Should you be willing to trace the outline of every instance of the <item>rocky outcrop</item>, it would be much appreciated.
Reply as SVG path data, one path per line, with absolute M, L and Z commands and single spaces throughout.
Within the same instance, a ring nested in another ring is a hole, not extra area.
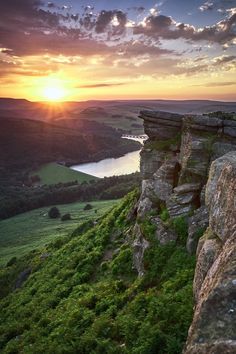
M 202 235 L 208 226 L 209 222 L 209 216 L 207 208 L 204 205 L 199 208 L 195 210 L 193 216 L 189 217 L 188 222 L 188 236 L 186 245 L 187 251 L 191 254 L 195 254 L 197 247 L 199 239 Z
M 135 240 L 133 244 L 134 262 L 134 266 L 137 271 L 139 276 L 142 276 L 144 272 L 143 264 L 142 259 L 143 261 L 143 256 L 146 249 L 149 245 L 148 241 L 145 239 L 142 233 L 140 226 L 136 223 L 133 232 L 134 232 Z
M 142 192 L 139 204 L 138 214 L 142 219 L 153 208 L 158 209 L 161 203 L 166 206 L 171 217 L 176 217 L 191 214 L 201 206 L 201 198 L 208 176 L 209 167 L 212 161 L 221 156 L 227 152 L 236 150 L 236 140 L 234 136 L 236 128 L 236 122 L 232 120 L 216 117 L 193 115 L 182 116 L 178 114 L 169 113 L 160 111 L 156 112 L 146 110 L 139 113 L 144 122 L 144 129 L 149 138 L 145 143 L 141 153 L 141 160 L 140 164 L 142 177 L 145 181 L 142 186 Z
M 196 353 L 202 354 L 215 353 L 236 353 L 236 152 L 231 152 L 212 162 L 206 189 L 206 202 L 209 212 L 209 227 L 198 244 L 197 261 L 194 282 L 194 293 L 196 301 L 196 306 L 193 321 L 189 333 L 185 354 Z
M 196 253 L 197 259 L 193 288 L 196 307 L 185 350 L 185 354 L 232 353 L 236 353 L 236 178 L 236 121 L 217 116 L 182 115 L 163 112 L 141 111 L 140 116 L 144 122 L 144 129 L 149 138 L 145 143 L 141 153 L 141 174 L 143 179 L 140 198 L 137 205 L 137 221 L 134 232 L 134 265 L 141 277 L 145 270 L 142 263 L 145 249 L 150 246 L 143 236 L 139 224 L 139 220 L 149 219 L 156 227 L 155 236 L 161 245 L 176 241 L 177 236 L 162 219 L 163 214 L 169 218 L 183 217 L 188 219 L 188 235 L 186 247 L 190 254 Z
M 212 163 L 206 188 L 206 205 L 208 206 L 210 213 L 209 223 L 211 228 L 219 237 L 223 241 L 227 240 L 236 230 L 236 160 L 235 152 L 231 152 L 216 160 Z

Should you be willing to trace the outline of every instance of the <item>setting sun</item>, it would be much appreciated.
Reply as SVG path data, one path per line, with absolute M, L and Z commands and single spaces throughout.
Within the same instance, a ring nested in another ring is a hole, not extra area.
M 50 101 L 56 101 L 60 100 L 64 98 L 66 94 L 64 88 L 63 88 L 59 86 L 58 87 L 54 86 L 47 86 L 49 87 L 45 87 L 43 91 L 43 94 L 46 99 Z

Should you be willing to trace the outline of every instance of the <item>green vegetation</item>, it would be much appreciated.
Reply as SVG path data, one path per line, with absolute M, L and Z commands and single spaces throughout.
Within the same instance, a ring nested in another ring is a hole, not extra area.
M 84 120 L 91 119 L 95 122 L 102 123 L 106 125 L 124 133 L 135 134 L 144 134 L 143 126 L 138 116 L 139 111 L 143 108 L 142 106 L 138 107 L 137 104 L 133 106 L 129 105 L 120 106 L 120 105 L 116 106 L 103 108 L 95 107 L 88 108 L 81 112 L 81 116 Z
M 132 242 L 133 238 L 132 229 L 133 224 L 128 219 L 130 210 L 138 199 L 135 192 L 128 195 L 118 206 L 101 218 L 96 226 L 86 223 L 80 226 L 73 234 L 46 246 L 41 251 L 35 251 L 19 260 L 12 260 L 11 265 L 2 270 L 0 277 L 1 294 L 4 298 L 1 303 L 0 349 L 2 353 L 75 353 L 94 354 L 98 353 L 145 354 L 155 353 L 176 354 L 181 352 L 192 317 L 192 281 L 194 269 L 194 258 L 189 256 L 185 250 L 182 235 L 178 242 L 161 247 L 154 236 L 155 227 L 147 220 L 141 223 L 142 231 L 152 246 L 144 254 L 145 275 L 139 279 L 132 266 Z M 181 228 L 176 226 L 180 232 Z
M 161 208 L 159 215 L 162 221 L 164 221 L 164 222 L 168 220 L 170 217 L 168 210 L 165 205 L 160 205 L 160 210 Z
M 80 184 L 74 182 L 60 183 L 56 185 L 47 185 L 31 187 L 24 186 L 24 188 L 16 186 L 5 186 L 0 184 L 0 219 L 4 219 L 26 211 L 46 206 L 69 203 L 77 201 L 105 200 L 112 199 L 118 199 L 122 197 L 139 185 L 140 177 L 140 173 L 135 173 L 129 175 L 108 177 L 94 181 L 86 182 L 86 181 Z
M 178 133 L 174 138 L 162 140 L 158 140 L 150 141 L 145 144 L 145 147 L 148 148 L 156 150 L 163 151 L 167 150 L 171 145 L 180 145 L 181 141 L 181 133 Z
M 48 212 L 48 216 L 51 218 L 58 218 L 60 216 L 60 212 L 58 208 L 56 207 L 52 207 Z
M 81 183 L 85 181 L 89 181 L 98 179 L 97 177 L 81 172 L 73 170 L 69 168 L 56 163 L 49 163 L 42 166 L 37 170 L 32 173 L 32 175 L 37 175 L 40 179 L 39 183 L 41 184 L 54 185 L 58 183 L 65 183 L 75 181 Z
M 234 112 L 226 112 L 220 111 L 217 111 L 213 112 L 202 114 L 210 117 L 217 117 L 230 120 L 236 120 L 236 113 Z
M 62 205 L 57 205 L 62 216 L 70 213 L 71 219 L 64 222 L 60 219 L 53 219 L 48 216 L 48 212 L 50 208 L 42 208 L 21 214 L 5 220 L 0 221 L 1 238 L 0 239 L 0 264 L 6 264 L 7 261 L 13 257 L 17 256 L 18 257 L 23 255 L 36 248 L 41 247 L 55 239 L 66 235 L 72 232 L 77 226 L 81 222 L 88 219 L 96 219 L 108 211 L 111 207 L 117 203 L 117 200 L 112 200 L 108 201 L 96 201 L 92 202 L 94 209 L 89 210 L 84 210 L 86 203 L 82 203 L 80 202 Z M 97 211 L 95 214 L 95 208 Z

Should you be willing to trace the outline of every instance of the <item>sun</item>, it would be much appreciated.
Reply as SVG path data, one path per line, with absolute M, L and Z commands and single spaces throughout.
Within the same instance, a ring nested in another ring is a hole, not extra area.
M 62 87 L 58 85 L 56 87 L 56 85 L 54 86 L 48 86 L 44 87 L 43 92 L 43 96 L 44 96 L 46 100 L 51 101 L 59 101 L 63 99 L 66 95 L 65 89 Z

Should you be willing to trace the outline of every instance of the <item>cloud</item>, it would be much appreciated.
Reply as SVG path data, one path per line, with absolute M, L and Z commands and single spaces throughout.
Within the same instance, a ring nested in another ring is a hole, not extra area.
M 231 86 L 236 85 L 236 81 L 230 81 L 226 82 L 222 81 L 222 82 L 220 81 L 218 82 L 211 82 L 195 85 L 191 85 L 193 86 L 208 87 L 216 87 Z
M 199 8 L 200 11 L 203 12 L 209 11 L 216 10 L 221 13 L 226 13 L 228 8 L 233 6 L 235 4 L 235 0 L 208 0 L 202 4 Z
M 203 12 L 210 10 L 213 10 L 214 8 L 214 3 L 210 1 L 207 1 L 199 7 L 199 9 L 202 13 Z
M 56 1 L 43 4 L 40 0 L 8 0 L 0 2 L 0 47 L 5 48 L 3 53 L 12 57 L 16 56 L 20 57 L 46 54 L 57 56 L 63 55 L 68 57 L 73 56 L 81 56 L 86 58 L 90 56 L 102 56 L 113 62 L 123 62 L 126 66 L 148 70 L 148 61 L 153 63 L 163 56 L 168 60 L 169 56 L 176 57 L 177 53 L 173 48 L 179 49 L 177 40 L 184 41 L 184 45 L 189 46 L 194 42 L 206 41 L 226 45 L 235 38 L 236 12 L 231 8 L 227 10 L 227 16 L 215 25 L 207 26 L 199 29 L 189 24 L 179 23 L 173 18 L 154 12 L 145 17 L 138 23 L 132 22 L 132 26 L 128 26 L 131 21 L 126 13 L 120 10 L 103 10 L 97 13 L 91 6 L 84 7 L 81 13 L 72 14 L 55 5 Z M 219 66 L 231 60 L 224 58 L 212 64 Z M 164 46 L 164 40 L 175 40 L 173 47 Z M 142 7 L 135 7 L 136 11 L 141 13 L 146 9 Z M 185 69 L 190 73 L 198 69 L 194 67 Z M 162 65 L 162 69 L 165 73 L 168 69 Z M 204 71 L 204 66 L 199 68 Z M 176 72 L 184 70 L 176 69 Z
M 82 89 L 86 88 L 84 89 L 90 88 L 94 88 L 109 87 L 120 86 L 128 84 L 125 82 L 121 82 L 119 83 L 101 83 L 89 84 L 76 87 Z
M 150 37 L 157 39 L 177 39 L 181 38 L 192 41 L 206 41 L 218 43 L 223 44 L 228 42 L 236 37 L 235 31 L 236 17 L 236 13 L 231 13 L 230 16 L 214 25 L 198 29 L 191 25 L 182 23 L 177 23 L 172 17 L 163 15 L 149 16 L 144 19 L 144 21 L 134 28 L 134 34 L 143 34 Z
M 225 86 L 229 86 L 236 85 L 236 81 L 232 82 L 232 81 L 228 82 L 217 82 L 207 83 L 203 86 L 208 87 L 216 87 Z
M 127 16 L 123 11 L 117 10 L 105 11 L 107 10 L 102 10 L 99 15 L 96 21 L 95 28 L 96 33 L 104 33 L 107 29 L 108 25 L 113 25 L 113 33 L 117 35 L 121 34 L 125 31 L 126 27 L 125 28 L 127 21 Z
M 224 64 L 232 62 L 236 62 L 236 56 L 233 55 L 229 56 L 223 55 L 225 56 L 218 57 L 214 59 L 214 64 L 217 65 L 224 65 Z
M 48 75 L 53 72 L 52 71 L 53 67 L 49 65 L 45 66 L 42 70 L 42 67 L 33 67 L 35 66 L 27 67 L 25 66 L 20 63 L 13 63 L 2 61 L 0 61 L 0 78 L 8 77 L 10 74 L 10 76 L 19 75 L 25 77 L 25 76 L 36 77 Z
M 50 2 L 48 2 L 47 5 L 48 8 L 55 8 L 56 6 L 54 3 Z
M 130 11 L 134 10 L 132 11 L 138 11 L 136 12 L 141 13 L 145 11 L 145 7 L 141 6 L 132 6 L 134 7 L 130 7 L 126 10 Z

